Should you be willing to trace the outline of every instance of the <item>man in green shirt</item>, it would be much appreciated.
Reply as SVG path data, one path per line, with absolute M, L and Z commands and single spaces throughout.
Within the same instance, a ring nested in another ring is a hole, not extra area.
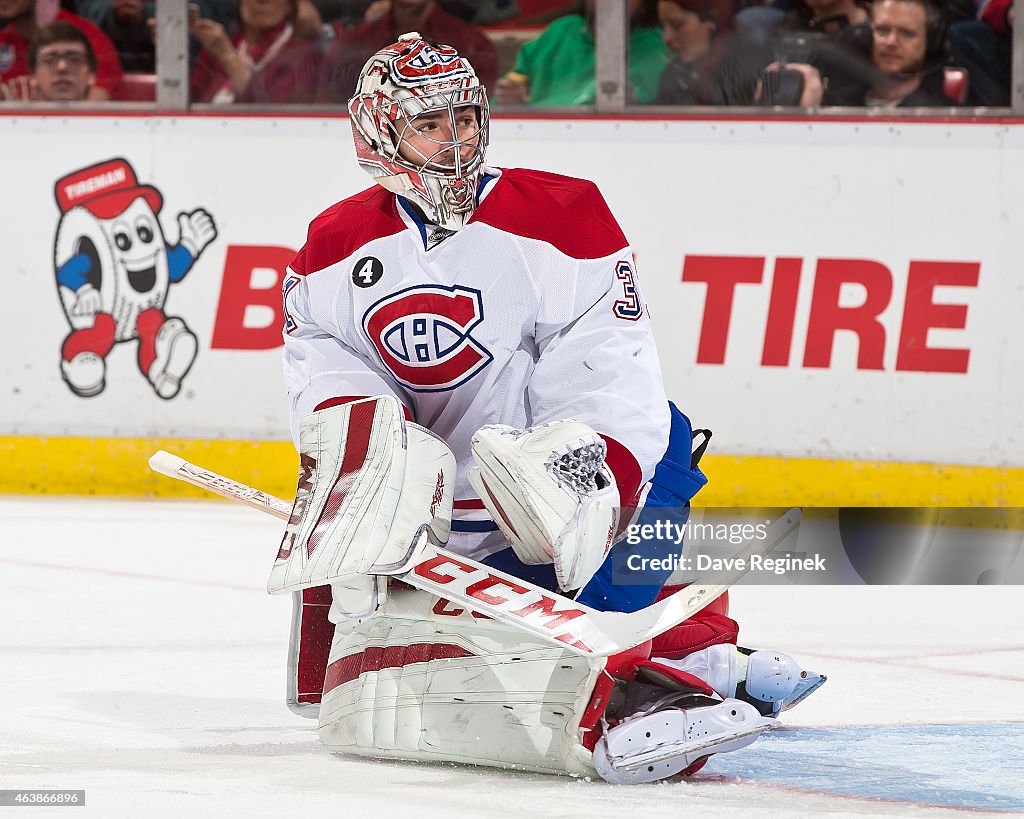
M 593 28 L 595 0 L 586 0 L 584 15 L 570 14 L 553 21 L 537 39 L 524 43 L 519 50 L 514 68 L 498 82 L 494 99 L 501 105 L 572 106 L 594 104 L 596 96 L 595 63 L 595 42 Z M 628 75 L 630 84 L 629 103 L 651 103 L 655 96 L 659 78 L 670 58 L 650 9 L 655 4 L 646 0 L 629 0 L 630 26 Z

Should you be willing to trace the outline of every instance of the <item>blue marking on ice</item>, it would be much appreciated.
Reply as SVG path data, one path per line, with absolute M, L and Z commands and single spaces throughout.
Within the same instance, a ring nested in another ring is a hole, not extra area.
M 731 776 L 749 782 L 857 798 L 887 800 L 933 806 L 1024 812 L 1024 723 L 967 723 L 954 725 L 922 724 L 863 727 L 815 728 L 781 727 L 764 735 L 751 747 L 735 753 L 713 756 L 699 775 Z

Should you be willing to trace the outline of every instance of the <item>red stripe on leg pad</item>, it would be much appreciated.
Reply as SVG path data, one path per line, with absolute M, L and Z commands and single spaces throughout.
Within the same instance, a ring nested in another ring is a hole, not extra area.
M 364 674 L 390 668 L 400 668 L 433 660 L 465 658 L 475 656 L 460 646 L 446 643 L 416 643 L 416 644 L 381 647 L 368 647 L 364 651 L 344 657 L 330 664 L 327 669 L 324 687 L 325 695 L 335 688 L 353 680 Z
M 300 613 L 299 643 L 296 667 L 297 700 L 301 703 L 320 703 L 335 625 L 327 617 L 331 603 L 331 586 L 310 587 L 301 592 L 303 601 Z

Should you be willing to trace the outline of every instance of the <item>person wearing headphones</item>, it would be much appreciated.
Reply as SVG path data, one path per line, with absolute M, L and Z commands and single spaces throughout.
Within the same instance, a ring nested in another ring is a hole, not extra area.
M 806 63 L 786 63 L 784 69 L 802 74 L 803 88 L 799 102 L 800 107 L 820 107 L 824 103 L 828 105 L 890 107 L 945 107 L 959 105 L 957 101 L 947 95 L 944 86 L 944 70 L 947 51 L 946 38 L 946 23 L 943 10 L 929 0 L 876 0 L 872 8 L 871 21 L 872 43 L 871 53 L 872 71 L 860 86 L 843 89 L 843 94 L 827 90 L 818 69 Z M 777 71 L 780 65 L 774 64 L 768 68 Z

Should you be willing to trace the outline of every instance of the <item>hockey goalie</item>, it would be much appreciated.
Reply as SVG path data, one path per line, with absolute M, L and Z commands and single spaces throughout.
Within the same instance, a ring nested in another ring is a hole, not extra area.
M 780 715 L 825 681 L 780 652 L 740 648 L 725 594 L 675 628 L 611 657 L 590 657 L 396 580 L 413 566 L 425 543 L 444 544 L 449 551 L 599 611 L 637 612 L 667 593 L 668 570 L 640 586 L 616 582 L 612 553 L 629 547 L 622 538 L 628 510 L 661 508 L 685 515 L 704 478 L 689 422 L 666 398 L 650 322 L 629 244 L 595 185 L 582 179 L 484 164 L 489 130 L 488 99 L 470 64 L 452 48 L 408 34 L 367 61 L 349 106 L 357 159 L 377 184 L 319 214 L 284 280 L 285 377 L 300 468 L 296 497 L 268 584 L 271 592 L 292 592 L 297 602 L 289 669 L 291 707 L 318 719 L 320 739 L 331 751 L 377 757 L 446 761 L 602 778 L 617 783 L 645 782 L 694 773 L 710 755 L 746 748 Z M 476 600 L 497 593 L 479 585 Z

